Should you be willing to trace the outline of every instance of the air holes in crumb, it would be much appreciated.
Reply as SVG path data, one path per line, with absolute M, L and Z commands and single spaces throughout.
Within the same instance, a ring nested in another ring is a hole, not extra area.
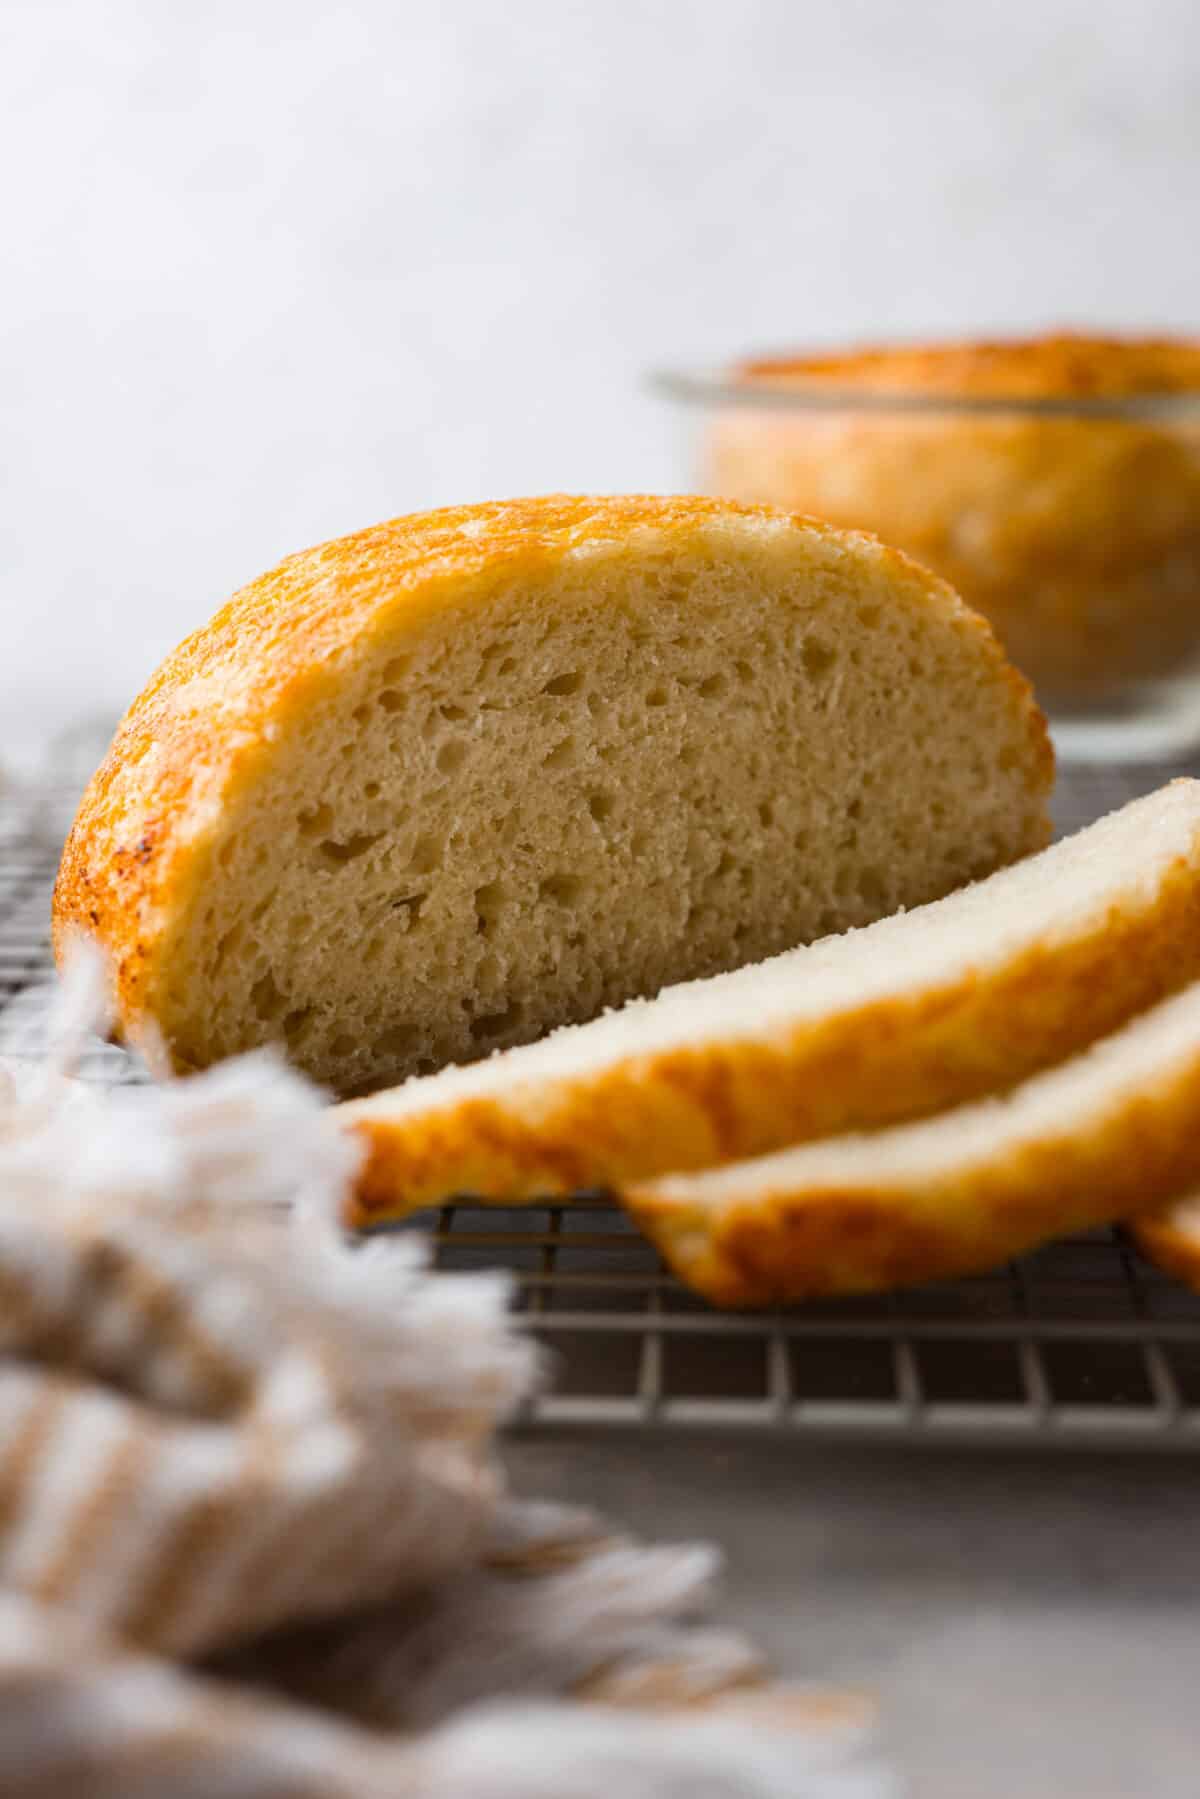
M 420 919 L 422 909 L 428 895 L 425 891 L 398 896 L 390 901 L 390 910 L 398 916 L 398 922 L 403 930 L 411 930 Z
M 668 695 L 666 690 L 662 685 L 657 685 L 646 694 L 646 703 L 649 707 L 658 708 L 666 705 L 668 701 Z
M 329 1043 L 329 1053 L 338 1060 L 343 1060 L 351 1056 L 358 1046 L 358 1040 L 350 1034 L 343 1032 L 335 1035 Z
M 701 681 L 698 688 L 700 695 L 705 698 L 712 698 L 719 697 L 726 692 L 728 685 L 728 676 L 722 672 L 717 672 Z
M 467 753 L 466 745 L 460 740 L 454 739 L 440 746 L 435 759 L 438 770 L 444 774 L 452 774 L 462 765 Z
M 879 870 L 868 866 L 861 873 L 859 879 L 859 891 L 864 902 L 875 909 L 881 908 L 885 903 L 887 896 L 886 884 Z
M 764 828 L 770 828 L 775 823 L 775 810 L 771 800 L 765 800 L 759 803 L 758 810 L 759 821 Z
M 366 704 L 360 704 L 353 709 L 351 716 L 352 720 L 360 725 L 366 723 L 370 715 L 369 708 Z M 352 749 L 353 746 L 345 746 L 342 753 L 345 754 L 347 749 Z
M 333 821 L 332 808 L 323 802 L 313 809 L 299 813 L 298 825 L 301 835 L 311 838 L 326 835 Z
M 588 796 L 588 807 L 591 817 L 598 823 L 602 823 L 610 817 L 613 811 L 614 803 L 612 796 L 602 791 L 597 791 Z
M 396 689 L 389 687 L 383 689 L 378 696 L 378 704 L 385 712 L 396 713 L 403 709 L 407 698 Z
M 509 1033 L 520 1024 L 523 1016 L 523 1005 L 515 1000 L 500 1011 L 480 1016 L 472 1020 L 469 1027 L 472 1038 L 478 1042 L 490 1041 Z
M 409 859 L 409 865 L 416 873 L 430 873 L 437 867 L 441 859 L 441 845 L 439 839 L 431 834 L 422 834 L 414 843 Z
M 873 628 L 879 623 L 882 608 L 878 605 L 868 605 L 859 608 L 858 616 L 861 623 L 864 627 L 869 629 Z
M 498 666 L 497 672 L 499 676 L 506 676 L 512 674 L 516 669 L 518 665 L 516 658 L 507 655 Z
M 272 974 L 269 970 L 253 984 L 250 995 L 252 1006 L 259 1019 L 264 1022 L 274 1022 L 283 1013 L 285 1004 L 284 997 L 275 982 Z
M 734 665 L 735 672 L 738 679 L 743 685 L 751 685 L 754 680 L 754 671 L 752 666 L 746 659 L 738 659 Z
M 635 858 L 640 858 L 645 855 L 649 847 L 650 841 L 649 833 L 640 830 L 634 832 L 630 844 L 631 855 Z
M 497 880 L 482 886 L 475 891 L 474 900 L 477 933 L 485 937 L 489 935 L 505 906 L 507 899 L 507 894 L 503 881 Z
M 393 1058 L 399 1059 L 410 1056 L 417 1043 L 419 1037 L 414 1026 L 406 1024 L 398 1024 L 387 1029 L 376 1038 L 374 1046 L 376 1055 L 385 1060 Z
M 809 638 L 804 643 L 801 654 L 805 670 L 811 678 L 817 679 L 826 674 L 836 659 L 836 652 L 815 638 Z
M 582 685 L 583 677 L 579 671 L 568 671 L 554 677 L 544 684 L 542 691 L 545 695 L 566 696 L 577 692 Z
M 861 798 L 856 798 L 847 805 L 847 817 L 853 820 L 860 819 L 862 812 L 862 802 Z
M 449 722 L 459 722 L 465 720 L 468 716 L 467 710 L 462 706 L 452 703 L 441 703 L 438 709 L 443 719 Z
M 244 927 L 241 920 L 233 924 L 220 938 L 216 946 L 215 955 L 213 960 L 214 970 L 219 969 L 230 952 L 236 949 L 244 934 Z
M 251 922 L 256 923 L 260 921 L 272 904 L 276 896 L 277 889 L 273 889 L 256 904 L 250 914 Z
M 313 1006 L 306 1006 L 292 1009 L 284 1016 L 281 1027 L 285 1038 L 290 1042 L 295 1041 L 304 1031 L 311 1019 L 313 1012 Z
M 381 790 L 381 786 L 379 782 L 375 781 L 370 781 L 364 787 L 363 791 L 364 797 L 368 800 L 373 800 L 380 796 Z
M 575 758 L 575 739 L 568 736 L 543 758 L 543 766 L 547 768 L 554 768 L 571 765 Z
M 388 660 L 384 665 L 381 672 L 381 676 L 385 685 L 391 684 L 402 677 L 406 673 L 408 666 L 408 658 L 403 656 L 396 656 Z
M 383 833 L 358 833 L 341 842 L 331 839 L 323 840 L 319 847 L 321 855 L 329 862 L 340 867 L 366 853 L 379 842 Z
M 539 884 L 539 899 L 563 905 L 573 905 L 583 891 L 583 882 L 580 876 L 564 872 L 558 872 L 543 878 Z

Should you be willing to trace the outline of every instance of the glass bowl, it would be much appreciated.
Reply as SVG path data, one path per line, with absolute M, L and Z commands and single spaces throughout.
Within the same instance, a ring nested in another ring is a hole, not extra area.
M 1176 755 L 1200 744 L 1200 342 L 1058 338 L 1003 345 L 903 349 L 748 363 L 729 370 L 658 373 L 654 385 L 682 408 L 688 436 L 685 485 L 725 497 L 770 503 L 875 533 L 945 576 L 990 621 L 1049 715 L 1057 747 L 1066 760 L 1138 760 Z

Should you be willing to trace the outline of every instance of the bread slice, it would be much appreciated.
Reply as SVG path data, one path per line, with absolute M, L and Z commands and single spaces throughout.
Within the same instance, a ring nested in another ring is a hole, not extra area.
M 1172 1200 L 1157 1210 L 1140 1215 L 1127 1222 L 1128 1233 L 1146 1258 L 1188 1286 L 1200 1292 L 1200 1189 Z
M 735 973 L 670 990 L 647 1002 L 468 1069 L 452 1070 L 342 1108 L 370 1146 L 354 1213 L 359 1223 L 470 1191 L 503 1203 L 713 1166 L 826 1134 L 912 1118 L 1007 1086 L 1079 1050 L 1200 973 L 1200 781 L 1179 780 L 1037 856 L 933 904 Z
M 932 898 L 1042 845 L 1053 764 L 1040 714 L 984 624 L 942 583 L 876 541 L 764 509 L 698 499 L 560 497 L 462 508 L 401 519 L 292 558 L 244 591 L 171 657 L 127 716 L 84 801 L 64 855 L 54 906 L 57 944 L 79 927 L 101 940 L 115 962 L 124 1031 L 136 1040 L 161 1037 L 173 1066 L 192 1069 L 263 1041 L 281 1042 L 297 1065 L 340 1091 L 366 1088 L 526 1039 L 680 979 L 712 973 Z
M 1047 1239 L 1152 1209 L 1200 1179 L 1200 983 L 1194 983 L 1071 1061 L 1033 1078 L 1009 1094 L 880 1133 L 840 1137 L 696 1175 L 667 1177 L 623 1193 L 625 1205 L 682 1281 L 719 1305 L 753 1305 L 879 1290 L 990 1267 Z

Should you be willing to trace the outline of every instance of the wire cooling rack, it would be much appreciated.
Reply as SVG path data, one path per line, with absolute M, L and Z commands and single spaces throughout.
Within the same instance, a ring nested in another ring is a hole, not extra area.
M 815 1304 L 765 1313 L 717 1313 L 678 1284 L 617 1208 L 586 1196 L 569 1205 L 504 1211 L 460 1205 L 444 1208 L 433 1222 L 436 1261 L 447 1270 L 503 1265 L 515 1272 L 517 1308 L 550 1352 L 556 1379 L 526 1407 L 525 1422 L 545 1426 L 719 1426 L 865 1439 L 1025 1442 L 1049 1446 L 1126 1444 L 1143 1450 L 1200 1448 L 1200 1300 L 1142 1261 L 1117 1230 L 1060 1242 L 993 1273 L 870 1300 Z M 26 1055 L 38 1053 L 38 1016 L 32 997 L 49 976 L 47 917 L 59 839 L 90 750 L 85 743 L 64 746 L 48 780 L 36 792 L 0 798 L 0 1048 Z M 1059 782 L 1057 827 L 1072 830 L 1184 769 L 1141 766 L 1127 769 L 1065 769 Z M 97 1043 L 85 1060 L 84 1075 L 105 1085 L 140 1080 L 142 1072 L 121 1050 Z

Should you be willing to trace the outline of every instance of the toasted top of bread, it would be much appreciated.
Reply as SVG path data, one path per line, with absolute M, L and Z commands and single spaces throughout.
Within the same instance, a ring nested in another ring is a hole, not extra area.
M 868 391 L 1017 398 L 1056 397 L 1123 397 L 1141 394 L 1188 392 L 1200 389 L 1200 340 L 1190 338 L 1121 336 L 1059 331 L 1037 336 L 997 340 L 897 344 L 756 358 L 737 365 L 735 375 L 749 380 L 813 382 Z
M 1193 984 L 1072 1060 L 999 1097 L 888 1131 L 831 1139 L 700 1174 L 668 1177 L 622 1194 L 630 1211 L 682 1280 L 719 1304 L 748 1305 L 876 1290 L 989 1267 L 1049 1238 L 1152 1209 L 1200 1177 L 1200 984 Z
M 242 592 L 169 659 L 126 717 L 84 800 L 64 854 L 55 897 L 56 944 L 82 927 L 113 957 L 123 1029 L 186 1070 L 261 1042 L 280 1041 L 299 1067 L 344 1092 L 522 1041 L 664 984 L 756 958 L 938 895 L 1044 842 L 1052 760 L 1041 715 L 984 624 L 942 583 L 874 540 L 766 509 L 687 498 L 552 498 L 453 509 L 396 520 L 291 558 Z
M 935 903 L 730 974 L 668 990 L 655 999 L 465 1069 L 453 1069 L 343 1107 L 344 1119 L 364 1134 L 370 1149 L 354 1211 L 358 1221 L 395 1214 L 467 1191 L 504 1203 L 715 1165 L 829 1133 L 912 1117 L 1005 1087 L 1077 1051 L 1200 973 L 1200 782 L 1180 779 L 1025 861 Z

